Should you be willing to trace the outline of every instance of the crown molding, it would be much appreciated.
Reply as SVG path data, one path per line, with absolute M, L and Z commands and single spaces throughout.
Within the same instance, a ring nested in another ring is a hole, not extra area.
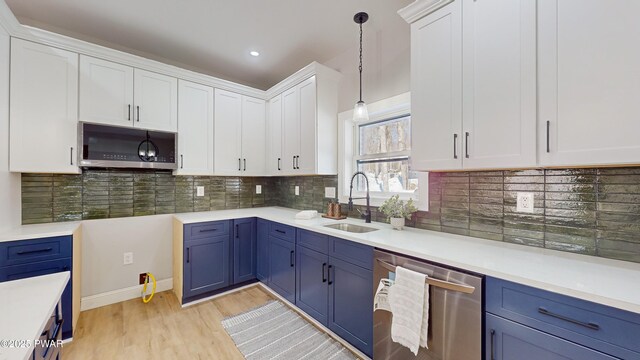
M 437 10 L 454 1 L 455 0 L 415 0 L 413 3 L 399 10 L 398 13 L 407 23 L 412 23 L 429 14 Z
M 306 66 L 270 88 L 266 92 L 266 100 L 268 100 L 314 75 L 319 75 L 324 78 L 329 78 L 333 81 L 337 81 L 342 77 L 341 73 L 333 69 L 314 61 Z

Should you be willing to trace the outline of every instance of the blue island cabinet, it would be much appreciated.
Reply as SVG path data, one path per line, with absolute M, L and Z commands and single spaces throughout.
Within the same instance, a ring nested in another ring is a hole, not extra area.
M 230 285 L 230 247 L 229 220 L 189 225 L 185 225 L 184 252 L 184 264 L 183 287 L 184 298 L 188 298 L 224 288 Z
M 257 239 L 256 230 L 256 218 L 246 218 L 244 219 L 237 219 L 233 221 L 234 225 L 233 254 L 233 284 L 237 284 L 252 280 L 256 278 L 256 262 L 257 254 L 256 243 Z

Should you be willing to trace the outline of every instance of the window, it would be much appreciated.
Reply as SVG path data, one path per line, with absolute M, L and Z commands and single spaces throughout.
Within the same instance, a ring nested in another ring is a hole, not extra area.
M 356 145 L 358 151 L 355 157 L 356 169 L 366 174 L 369 182 L 371 192 L 392 193 L 414 193 L 418 187 L 418 179 L 415 173 L 411 172 L 409 166 L 409 161 L 411 146 L 411 119 L 409 115 L 403 115 L 398 117 L 361 124 L 356 124 L 357 128 Z M 359 176 L 357 186 L 358 191 L 365 191 L 365 180 Z
M 351 110 L 339 114 L 339 169 L 338 173 L 339 189 L 339 201 L 348 202 L 351 176 L 357 171 L 365 173 L 370 186 L 371 204 L 377 206 L 393 195 L 399 194 L 402 200 L 415 199 L 420 210 L 427 210 L 428 182 L 427 173 L 413 172 L 410 167 L 411 153 L 411 135 L 410 94 L 407 93 L 369 104 L 370 121 L 354 123 Z M 354 182 L 353 197 L 363 197 L 366 189 L 364 177 L 358 176 Z M 364 204 L 364 200 L 356 200 L 356 204 Z

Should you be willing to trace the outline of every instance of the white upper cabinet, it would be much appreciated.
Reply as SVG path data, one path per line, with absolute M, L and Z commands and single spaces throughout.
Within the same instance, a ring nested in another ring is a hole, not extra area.
M 628 0 L 538 0 L 539 55 L 539 95 L 538 148 L 541 165 L 546 166 L 608 165 L 617 164 L 640 164 L 640 100 L 640 73 L 638 69 L 640 62 L 640 49 L 637 45 L 640 34 L 640 23 L 637 16 L 640 12 L 640 2 Z
M 213 111 L 214 91 L 212 87 L 202 85 L 182 80 L 178 80 L 178 87 L 178 126 L 178 164 L 177 175 L 213 175 L 213 158 L 214 154 L 213 145 L 213 120 L 214 116 Z
M 133 95 L 134 71 L 132 67 L 87 56 L 80 55 L 80 69 L 79 120 L 88 122 L 124 126 L 131 126 L 133 122 Z
M 462 0 L 463 73 L 462 78 L 463 108 L 463 129 L 464 155 L 463 166 L 467 169 L 536 167 L 536 2 L 529 0 Z
M 458 0 L 436 10 L 412 24 L 412 139 L 412 169 L 417 170 L 445 170 L 532 167 L 536 165 L 536 16 L 535 1 L 525 0 L 502 1 L 498 0 Z
M 169 76 L 134 68 L 116 63 L 87 56 L 80 56 L 80 94 L 79 117 L 80 121 L 120 126 L 134 126 L 152 130 L 176 132 L 178 115 L 177 111 L 177 79 Z
M 300 151 L 300 131 L 299 100 L 299 88 L 296 86 L 286 91 L 282 94 L 283 110 L 282 109 L 283 123 L 282 129 L 283 147 L 283 155 L 282 168 L 284 174 L 294 174 L 296 171 L 296 163 L 297 157 Z
M 80 173 L 77 163 L 78 82 L 78 54 L 14 38 L 11 40 L 10 123 L 10 172 Z
M 268 144 L 266 163 L 266 170 L 268 174 L 275 175 L 282 174 L 283 166 L 283 142 L 282 140 L 283 116 L 282 95 L 278 95 L 270 100 L 268 104 L 267 144 Z
M 134 82 L 135 126 L 153 130 L 173 132 L 177 132 L 177 79 L 169 76 L 143 70 L 135 69 L 134 74 Z
M 215 126 L 214 135 L 214 167 L 216 175 L 232 175 L 263 176 L 266 172 L 265 164 L 266 142 L 266 108 L 264 100 L 254 98 L 215 88 L 214 121 Z
M 266 172 L 265 160 L 266 154 L 266 106 L 264 100 L 243 96 L 242 99 L 242 138 L 241 142 L 242 166 L 242 176 L 264 176 Z
M 462 169 L 461 147 L 462 121 L 461 65 L 462 58 L 461 35 L 461 1 L 456 1 L 411 24 L 411 94 L 412 152 L 411 159 L 412 169 L 419 170 Z
M 282 110 L 280 115 L 277 110 L 270 110 L 270 117 L 282 117 L 282 159 L 279 172 L 269 174 L 296 175 L 329 175 L 337 173 L 337 88 L 339 74 L 333 70 L 314 63 L 315 69 L 315 74 L 281 93 Z M 269 121 L 276 121 L 270 118 Z
M 242 168 L 241 142 L 242 140 L 241 132 L 242 110 L 242 95 L 219 89 L 215 89 L 214 112 L 214 166 L 216 175 L 238 175 Z

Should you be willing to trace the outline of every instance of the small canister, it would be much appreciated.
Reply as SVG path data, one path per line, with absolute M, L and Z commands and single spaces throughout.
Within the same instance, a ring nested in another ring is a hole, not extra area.
M 335 217 L 335 215 L 334 211 L 335 207 L 333 201 L 330 201 L 327 205 L 327 216 L 330 217 Z
M 338 218 L 338 217 L 342 216 L 341 209 L 341 204 L 339 202 L 335 202 L 337 203 L 334 203 L 334 209 L 333 214 L 334 212 L 334 217 Z

